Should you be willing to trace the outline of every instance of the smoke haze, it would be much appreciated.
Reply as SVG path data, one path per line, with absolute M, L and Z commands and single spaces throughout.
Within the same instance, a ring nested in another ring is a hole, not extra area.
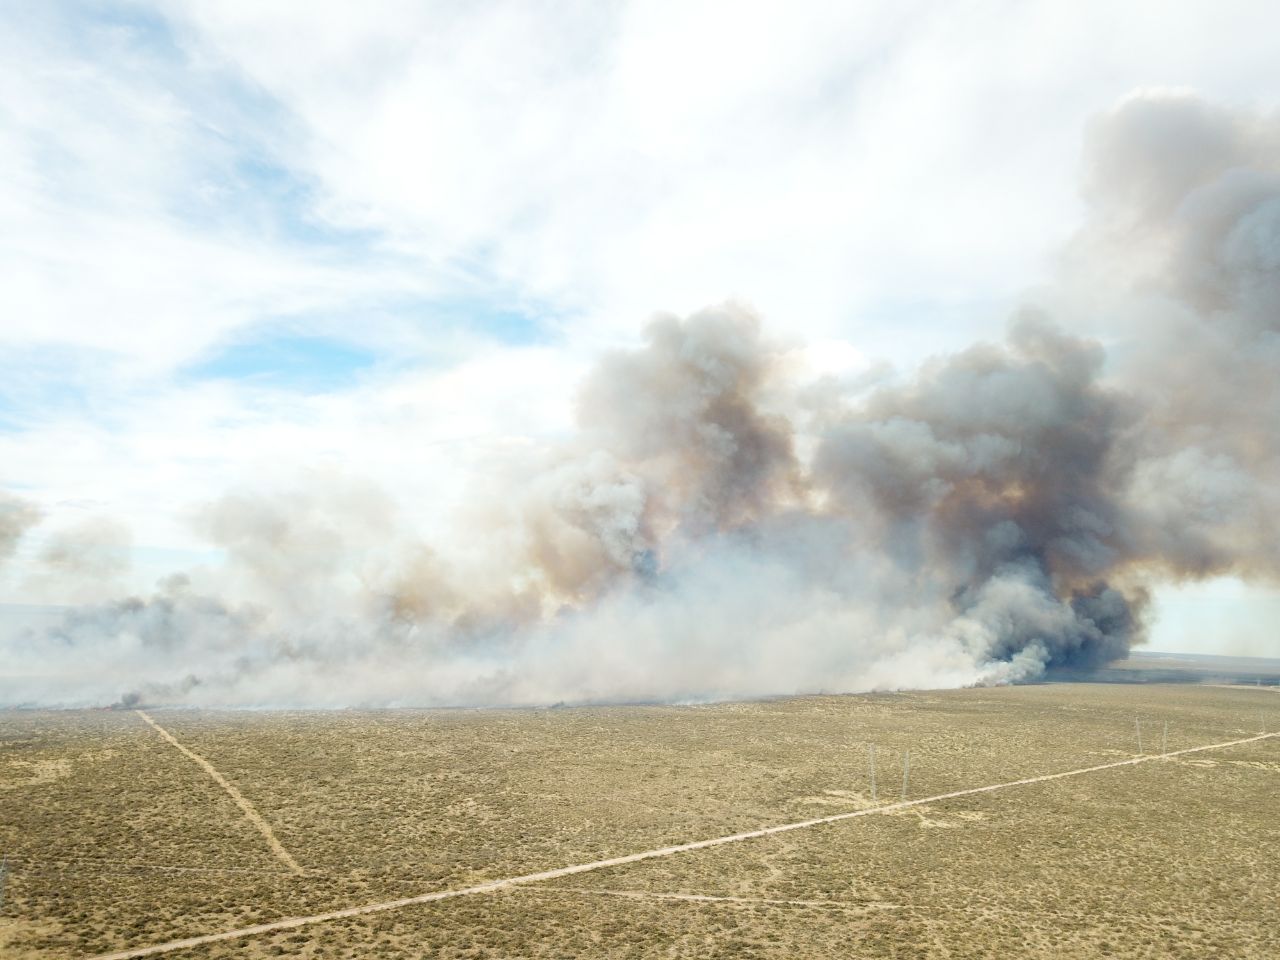
M 995 683 L 1038 677 L 1052 667 L 1101 665 L 1142 642 L 1151 584 L 1227 574 L 1276 581 L 1280 559 L 1280 120 L 1218 108 L 1186 93 L 1137 93 L 1097 120 L 1088 132 L 1084 188 L 1089 218 L 1063 256 L 1059 280 L 1011 320 L 1005 339 L 932 360 L 909 377 L 876 376 L 865 382 L 808 377 L 795 361 L 797 345 L 772 336 L 750 308 L 733 303 L 649 322 L 641 347 L 602 356 L 579 390 L 577 435 L 563 444 L 507 450 L 483 468 L 447 537 L 418 537 L 392 498 L 350 475 L 314 475 L 294 490 L 235 492 L 195 510 L 193 524 L 227 558 L 223 567 L 176 572 L 147 597 L 79 604 L 55 622 L 0 638 L 22 684 L 0 696 L 15 703 L 108 703 L 131 700 L 232 705 L 495 704 L 702 698 Z M 110 582 L 128 534 L 105 521 L 58 535 L 41 553 L 44 575 L 66 584 Z M 8 496 L 0 499 L 0 564 L 39 517 L 37 507 Z
M 28 529 L 36 524 L 41 518 L 42 514 L 34 504 L 0 490 L 0 564 L 3 564 L 13 556 L 20 541 Z

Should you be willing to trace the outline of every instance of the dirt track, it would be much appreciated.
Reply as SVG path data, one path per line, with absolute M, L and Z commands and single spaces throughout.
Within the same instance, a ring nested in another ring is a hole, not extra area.
M 169 743 L 202 768 L 227 793 L 240 809 L 246 818 L 262 835 L 275 856 L 293 873 L 300 875 L 303 870 L 278 840 L 270 826 L 245 797 L 215 768 L 204 758 L 187 748 L 156 722 L 143 710 L 135 710 L 137 714 Z

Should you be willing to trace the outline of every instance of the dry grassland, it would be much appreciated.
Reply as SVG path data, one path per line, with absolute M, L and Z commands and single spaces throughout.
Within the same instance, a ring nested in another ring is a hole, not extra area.
M 225 790 L 131 711 L 0 713 L 0 852 L 11 859 L 0 931 L 0 956 L 73 958 L 430 892 L 868 806 L 867 746 L 878 744 L 880 802 L 899 799 L 902 750 L 911 750 L 910 796 L 925 796 L 1123 759 L 1136 753 L 1134 719 L 1143 717 L 1146 752 L 1158 752 L 1166 719 L 1169 750 L 1252 736 L 1265 709 L 1272 729 L 1280 728 L 1280 697 L 1244 688 L 1060 684 L 977 690 L 691 706 L 492 711 L 400 711 L 331 713 L 148 711 L 177 740 L 210 763 L 251 803 L 304 872 L 293 877 Z M 174 952 L 173 957 L 848 957 L 1280 957 L 1280 802 L 1280 738 L 846 821 L 497 892 L 339 920 Z

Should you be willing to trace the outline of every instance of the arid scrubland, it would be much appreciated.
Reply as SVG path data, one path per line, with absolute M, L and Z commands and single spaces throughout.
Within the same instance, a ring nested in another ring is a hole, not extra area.
M 152 709 L 150 715 L 188 748 L 205 758 L 250 801 L 305 872 L 293 877 L 220 786 L 131 711 L 0 713 L 0 852 L 9 862 L 0 930 L 0 956 L 72 959 L 446 889 L 870 806 L 869 745 L 876 744 L 878 802 L 901 798 L 903 751 L 912 754 L 907 797 L 919 797 L 1121 760 L 1137 753 L 1135 721 L 1142 720 L 1144 753 L 1170 750 L 1243 738 L 1280 726 L 1280 696 L 1273 690 L 1182 685 L 1056 684 L 926 693 L 828 697 L 710 705 L 483 711 L 218 712 Z M 1263 741 L 940 802 L 489 893 L 320 923 L 176 951 L 173 957 L 474 957 L 657 956 L 738 957 L 1277 956 L 1280 950 L 1274 907 L 1280 895 L 1280 739 Z

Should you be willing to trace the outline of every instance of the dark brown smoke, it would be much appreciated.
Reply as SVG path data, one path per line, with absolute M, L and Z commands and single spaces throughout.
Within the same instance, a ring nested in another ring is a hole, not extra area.
M 606 355 L 582 389 L 580 420 L 588 443 L 606 450 L 632 466 L 660 493 L 670 521 L 694 532 L 729 529 L 754 522 L 790 500 L 800 481 L 791 422 L 764 409 L 764 396 L 780 372 L 780 350 L 762 338 L 760 320 L 748 309 L 733 304 L 680 319 L 667 314 L 656 318 L 645 329 L 646 348 Z

